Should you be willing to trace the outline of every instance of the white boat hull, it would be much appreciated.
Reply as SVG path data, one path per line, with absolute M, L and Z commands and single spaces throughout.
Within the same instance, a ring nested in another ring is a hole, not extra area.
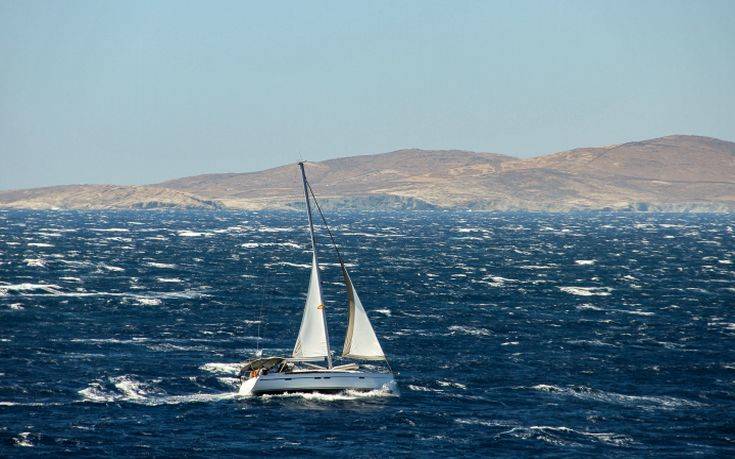
M 327 371 L 300 371 L 289 373 L 273 373 L 250 378 L 243 381 L 239 394 L 244 395 L 260 395 L 305 392 L 335 393 L 348 390 L 363 391 L 384 390 L 395 393 L 396 385 L 392 374 L 386 373 L 376 373 L 353 371 Z

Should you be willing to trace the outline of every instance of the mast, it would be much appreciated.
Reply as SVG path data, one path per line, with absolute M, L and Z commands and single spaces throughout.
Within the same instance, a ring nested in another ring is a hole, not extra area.
M 316 267 L 317 284 L 321 291 L 321 285 L 318 262 L 316 241 L 313 222 L 312 218 L 312 214 L 309 196 L 309 192 L 305 172 L 304 161 L 298 163 L 301 171 L 306 205 L 309 225 L 312 248 L 314 260 Z M 328 329 L 326 319 L 326 314 L 322 306 L 322 313 L 324 317 L 324 329 L 326 338 L 327 352 L 327 358 L 328 368 L 332 369 L 332 361 L 330 343 Z

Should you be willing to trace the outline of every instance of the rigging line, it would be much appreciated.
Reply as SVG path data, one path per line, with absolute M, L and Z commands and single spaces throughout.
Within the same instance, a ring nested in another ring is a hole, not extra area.
M 305 181 L 306 185 L 316 206 L 325 228 L 327 231 L 330 238 L 332 244 L 337 254 L 339 262 L 342 268 L 345 273 L 347 272 L 344 263 L 342 256 L 339 250 L 334 237 L 318 202 L 316 198 L 312 188 L 309 182 Z M 393 373 L 393 370 L 384 352 L 383 354 L 383 358 L 390 372 Z
M 317 208 L 319 214 L 326 230 L 327 230 L 331 243 L 337 254 L 341 267 L 345 270 L 345 265 L 342 256 L 336 243 L 336 241 L 323 213 L 318 201 L 308 180 L 306 183 L 313 200 Z

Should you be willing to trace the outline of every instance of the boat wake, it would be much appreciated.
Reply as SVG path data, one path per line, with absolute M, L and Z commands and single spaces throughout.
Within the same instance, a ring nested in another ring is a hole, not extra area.
M 345 401 L 349 401 L 363 399 L 390 397 L 394 397 L 398 396 L 394 388 L 392 391 L 388 387 L 365 392 L 363 391 L 347 390 L 333 394 L 329 394 L 316 392 L 306 393 L 289 393 L 266 395 L 261 395 L 257 398 L 264 400 L 298 398 L 310 401 L 326 402 Z
M 239 396 L 236 392 L 212 393 L 201 393 L 178 395 L 170 395 L 153 384 L 140 381 L 129 375 L 113 377 L 104 380 L 97 380 L 89 384 L 87 388 L 78 391 L 84 402 L 97 403 L 104 403 L 125 402 L 150 406 L 196 403 L 205 403 L 233 399 Z

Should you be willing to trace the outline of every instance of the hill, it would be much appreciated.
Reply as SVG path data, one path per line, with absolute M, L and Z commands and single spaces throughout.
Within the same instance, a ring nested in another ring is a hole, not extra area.
M 60 186 L 11 191 L 0 191 L 0 207 L 11 208 L 42 209 L 86 209 L 183 208 L 220 208 L 221 204 L 181 191 L 151 186 L 78 185 Z
M 431 208 L 489 210 L 534 210 L 557 211 L 610 209 L 625 210 L 735 211 L 735 143 L 705 137 L 677 135 L 602 147 L 583 148 L 527 159 L 520 159 L 505 155 L 455 150 L 401 150 L 388 153 L 341 158 L 306 164 L 308 177 L 324 206 L 341 208 L 404 209 Z M 0 207 L 58 208 L 127 208 L 188 207 L 256 209 L 294 208 L 301 205 L 302 191 L 298 169 L 294 164 L 252 173 L 207 174 L 168 181 L 149 186 L 130 187 L 103 185 L 83 185 L 0 192 Z

